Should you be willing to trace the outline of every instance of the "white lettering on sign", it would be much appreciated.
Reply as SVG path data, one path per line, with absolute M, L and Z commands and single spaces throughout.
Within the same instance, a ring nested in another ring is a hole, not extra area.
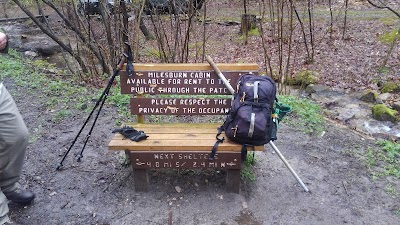
M 189 93 L 190 89 L 188 88 L 181 87 L 183 88 L 177 87 L 159 87 L 158 90 L 160 93 L 167 94 L 180 94 Z
M 151 99 L 151 104 L 154 105 L 176 105 L 177 99 Z
M 165 84 L 165 80 L 163 79 L 142 79 L 128 78 L 126 83 L 129 84 L 138 86 L 141 85 L 160 85 Z
M 137 98 L 139 99 L 133 99 L 131 103 L 135 106 L 132 109 L 132 113 L 137 114 L 180 114 L 191 115 L 195 114 L 210 115 L 218 115 L 227 114 L 229 111 L 230 99 L 224 98 L 216 98 L 218 99 L 210 98 L 151 98 L 143 99 Z
M 174 155 L 176 154 L 165 154 L 159 153 L 161 154 L 154 154 L 154 159 L 159 159 L 163 160 L 174 159 Z
M 227 103 L 227 99 L 213 99 L 215 104 L 226 105 Z
M 216 94 L 223 93 L 227 92 L 227 88 L 209 88 L 209 92 L 213 94 Z
M 134 166 L 143 168 L 147 168 L 151 167 L 156 168 L 218 168 L 216 167 L 225 168 L 235 168 L 240 167 L 240 163 L 238 163 L 240 159 L 240 154 L 230 155 L 229 157 L 224 155 L 220 155 L 217 153 L 212 161 L 209 160 L 209 153 L 192 153 L 186 152 L 182 153 L 176 152 L 158 152 L 154 153 L 142 153 L 136 154 L 135 152 L 134 161 L 135 161 Z
M 183 84 L 197 85 L 200 84 L 198 85 L 202 84 L 202 80 L 200 79 L 184 79 L 183 82 Z
M 200 88 L 194 87 L 193 89 L 195 94 L 196 93 L 203 94 L 204 93 L 205 95 L 206 91 L 206 88 Z
M 202 79 L 207 78 L 211 78 L 211 73 L 209 72 L 193 72 L 191 73 L 190 74 L 190 78 L 198 78 Z
M 189 165 L 193 168 L 225 168 L 234 166 L 228 163 L 224 162 L 207 162 L 203 161 L 197 162 L 196 161 L 190 162 L 183 161 L 169 162 L 164 162 L 156 161 L 154 162 L 148 162 L 144 163 L 140 162 L 136 163 L 137 166 L 144 166 L 152 168 L 180 168 L 186 166 L 184 165 Z
M 225 114 L 229 112 L 229 108 L 200 108 L 198 109 L 200 114 Z
M 132 86 L 131 88 L 131 92 L 134 93 L 155 93 L 155 87 L 138 87 Z
M 166 113 L 168 112 L 168 108 L 144 108 L 140 107 L 138 108 L 139 112 L 139 113 L 146 114 L 151 113 L 155 114 L 156 113 Z
M 184 113 L 187 114 L 196 114 L 197 112 L 196 108 L 182 108 Z
M 151 78 L 168 78 L 188 78 L 188 73 L 186 72 L 148 72 L 148 77 Z
M 179 104 L 182 105 L 209 105 L 210 101 L 210 99 L 180 99 L 180 100 Z

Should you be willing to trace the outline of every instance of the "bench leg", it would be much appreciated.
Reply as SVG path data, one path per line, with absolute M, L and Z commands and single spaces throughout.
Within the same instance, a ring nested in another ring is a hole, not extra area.
M 137 192 L 146 192 L 148 191 L 149 181 L 148 170 L 146 169 L 133 169 L 134 180 L 135 190 Z
M 239 194 L 240 188 L 240 178 L 241 180 L 240 173 L 240 169 L 228 169 L 227 171 L 226 186 L 228 192 L 237 193 Z
M 135 162 L 134 163 L 133 158 L 130 151 L 125 151 L 125 153 L 128 158 L 131 162 L 131 163 L 133 170 L 134 181 L 135 191 L 138 192 L 148 192 L 149 182 L 148 170 L 146 169 L 138 169 L 133 166 Z

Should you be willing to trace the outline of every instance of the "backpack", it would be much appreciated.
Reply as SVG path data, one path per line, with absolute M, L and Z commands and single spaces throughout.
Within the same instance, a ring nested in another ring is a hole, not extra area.
M 218 127 L 217 141 L 212 150 L 210 157 L 212 161 L 219 143 L 221 143 L 225 140 L 218 137 L 224 130 L 227 139 L 243 145 L 242 152 L 243 153 L 247 152 L 246 146 L 257 146 L 266 144 L 270 141 L 274 124 L 273 125 L 272 117 L 274 102 L 276 98 L 276 86 L 274 81 L 270 77 L 251 74 L 245 74 L 240 77 L 237 83 L 236 92 L 233 97 L 231 108 L 223 125 L 219 129 Z

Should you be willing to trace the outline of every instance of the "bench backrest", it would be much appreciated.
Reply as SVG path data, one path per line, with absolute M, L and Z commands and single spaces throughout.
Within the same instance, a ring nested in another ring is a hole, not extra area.
M 129 77 L 123 68 L 120 75 L 121 83 L 121 94 L 132 94 L 130 105 L 131 113 L 139 116 L 146 115 L 221 115 L 225 114 L 229 111 L 231 98 L 228 90 L 215 72 L 209 64 L 201 63 L 203 64 L 134 64 L 134 73 Z M 217 64 L 218 67 L 234 88 L 239 78 L 243 74 L 250 73 L 257 74 L 259 69 L 257 64 Z M 137 122 L 142 122 L 139 118 Z

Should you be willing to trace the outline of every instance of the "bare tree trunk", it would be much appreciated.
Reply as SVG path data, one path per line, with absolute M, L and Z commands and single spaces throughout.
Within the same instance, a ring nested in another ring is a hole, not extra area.
M 273 40 L 277 39 L 276 38 L 276 34 L 275 17 L 275 12 L 274 8 L 275 5 L 273 0 L 271 0 L 269 1 L 270 5 L 269 3 L 270 13 L 270 21 L 272 28 L 272 33 L 271 35 Z
M 203 36 L 202 45 L 202 60 L 200 61 L 204 62 L 205 58 L 205 52 L 206 36 L 206 14 L 207 10 L 206 5 L 207 5 L 206 3 L 208 2 L 204 2 L 203 17 L 203 33 L 202 38 Z
M 310 39 L 311 53 L 311 57 L 309 59 L 310 61 L 306 64 L 309 64 L 313 62 L 314 60 L 314 23 L 312 11 L 313 11 L 313 6 L 311 0 L 308 0 L 308 5 L 307 9 L 309 18 L 309 29 Z
M 293 0 L 289 0 L 294 11 L 297 19 L 298 20 L 300 25 L 303 38 L 303 41 L 305 48 L 307 54 L 306 63 L 312 62 L 312 55 L 309 49 L 307 38 L 305 27 L 302 20 L 301 19 L 299 14 L 293 2 Z
M 329 0 L 329 4 L 330 18 L 330 26 L 329 30 L 330 34 L 330 39 L 332 39 L 333 27 L 333 17 L 332 4 L 331 0 Z
M 262 1 L 262 7 L 260 25 L 260 35 L 262 40 L 262 44 L 264 52 L 264 63 L 266 66 L 266 71 L 268 75 L 272 78 L 273 78 L 273 74 L 271 62 L 271 57 L 269 53 L 268 52 L 267 45 L 267 41 L 265 37 L 264 25 L 261 23 L 263 22 L 265 17 L 266 5 L 264 1 Z
M 146 40 L 153 40 L 155 39 L 152 33 L 149 31 L 144 23 L 143 18 L 143 16 L 141 16 L 139 20 L 139 27 L 144 36 L 145 36 Z
M 284 24 L 283 26 L 284 19 L 284 15 L 283 8 L 284 10 L 284 5 L 283 1 L 278 1 L 277 9 L 278 29 L 278 74 L 278 78 L 281 82 L 283 74 L 283 65 L 284 43 Z
M 345 39 L 345 36 L 347 24 L 347 20 L 348 4 L 348 0 L 345 0 L 345 11 L 344 22 L 344 26 L 343 30 L 342 39 Z
M 293 9 L 290 5 L 286 8 L 288 8 L 289 22 L 289 26 L 288 41 L 287 46 L 288 44 L 286 67 L 285 71 L 282 77 L 281 84 L 282 84 L 280 88 L 281 93 L 286 94 L 288 94 L 287 86 L 285 85 L 286 83 L 285 81 L 289 79 L 289 71 L 291 58 L 292 46 L 292 40 L 294 27 L 293 22 Z

